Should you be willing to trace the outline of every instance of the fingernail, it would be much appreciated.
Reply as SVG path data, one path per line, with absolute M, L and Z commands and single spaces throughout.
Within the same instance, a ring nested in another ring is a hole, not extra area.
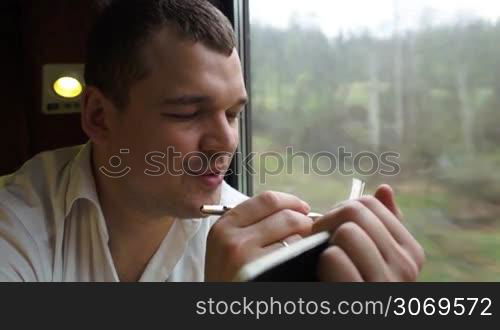
M 308 203 L 307 203 L 303 201 L 302 200 L 302 204 L 306 214 L 307 213 L 311 210 L 311 208 Z

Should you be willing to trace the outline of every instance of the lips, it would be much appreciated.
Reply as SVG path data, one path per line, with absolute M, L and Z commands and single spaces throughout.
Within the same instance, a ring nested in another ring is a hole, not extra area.
M 208 177 L 212 176 L 216 177 L 225 175 L 229 169 L 231 157 L 219 157 L 214 159 L 214 157 L 210 157 L 206 156 L 192 156 L 183 164 L 184 166 L 185 174 L 193 176 L 199 176 Z
M 186 174 L 194 176 L 224 176 L 227 171 L 227 169 L 223 171 L 221 170 L 216 170 L 204 169 L 206 170 L 198 171 L 191 171 L 187 170 L 186 173 Z
M 203 185 L 208 188 L 212 190 L 217 188 L 223 182 L 224 176 L 225 175 L 219 174 L 205 174 L 207 175 L 196 176 L 195 179 Z
M 224 176 L 227 171 L 228 171 L 229 167 L 230 166 L 225 164 L 223 165 L 206 167 L 202 167 L 204 168 L 198 170 L 198 169 L 194 170 L 187 167 L 185 173 L 189 175 L 196 176 Z

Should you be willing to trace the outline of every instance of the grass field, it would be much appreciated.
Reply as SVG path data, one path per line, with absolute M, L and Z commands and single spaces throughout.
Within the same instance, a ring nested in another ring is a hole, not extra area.
M 387 182 L 395 188 L 397 200 L 405 216 L 405 225 L 423 246 L 428 258 L 419 281 L 500 281 L 500 207 L 475 198 L 473 194 L 460 194 L 454 189 L 424 176 L 414 175 L 410 180 L 395 177 L 387 178 Z M 309 202 L 315 212 L 325 212 L 337 202 L 346 198 L 349 193 L 351 178 L 337 173 L 327 176 L 304 174 L 301 164 L 296 164 L 290 174 L 284 173 L 266 176 L 265 184 L 261 175 L 257 174 L 254 178 L 254 193 L 270 190 L 282 191 L 294 194 Z M 367 181 L 367 193 L 373 193 L 379 183 L 385 182 L 383 177 L 360 177 Z M 264 140 L 257 140 L 254 146 L 254 151 L 261 152 L 270 150 L 270 143 Z M 277 168 L 274 159 L 266 159 L 267 164 L 260 164 L 258 157 L 255 157 L 255 169 L 265 165 L 271 169 Z

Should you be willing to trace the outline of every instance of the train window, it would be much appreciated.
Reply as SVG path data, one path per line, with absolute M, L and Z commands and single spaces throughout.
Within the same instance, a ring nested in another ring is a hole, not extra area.
M 500 124 L 500 67 L 498 63 L 500 56 L 500 4 L 487 0 L 454 1 L 448 0 L 381 0 L 372 2 L 353 0 L 341 3 L 321 0 L 266 1 L 253 0 L 249 3 L 250 63 L 252 168 L 250 168 L 254 194 L 268 189 L 293 193 L 310 202 L 315 211 L 324 212 L 347 194 L 351 177 L 363 178 L 372 193 L 380 182 L 392 184 L 405 218 L 406 225 L 426 250 L 427 260 L 420 281 L 486 281 L 500 279 L 500 171 Z

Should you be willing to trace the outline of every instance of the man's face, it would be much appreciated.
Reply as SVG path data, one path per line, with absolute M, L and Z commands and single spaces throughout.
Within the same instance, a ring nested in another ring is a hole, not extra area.
M 229 57 L 199 43 L 183 40 L 166 28 L 156 34 L 151 42 L 144 48 L 145 62 L 149 69 L 148 77 L 136 83 L 130 89 L 128 106 L 123 113 L 117 112 L 111 121 L 111 150 L 130 149 L 130 153 L 124 158 L 133 171 L 121 180 L 131 200 L 141 201 L 142 206 L 160 214 L 181 217 L 194 217 L 199 215 L 199 207 L 203 204 L 219 204 L 221 183 L 238 143 L 238 115 L 243 110 L 247 97 L 239 58 L 236 51 Z

